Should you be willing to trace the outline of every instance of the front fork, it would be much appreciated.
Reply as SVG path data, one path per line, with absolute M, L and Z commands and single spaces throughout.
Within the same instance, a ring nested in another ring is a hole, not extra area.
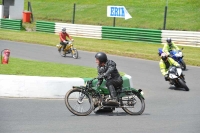
M 70 50 L 73 55 L 74 53 L 74 51 L 72 47 Z
M 83 99 L 85 96 L 85 94 L 81 92 L 80 94 L 79 92 L 79 96 L 77 101 L 79 104 L 83 103 Z
M 173 80 L 170 80 L 174 83 L 172 84 L 177 84 L 175 83 L 180 84 L 178 79 L 182 79 L 185 83 L 185 79 L 183 73 L 180 77 Z

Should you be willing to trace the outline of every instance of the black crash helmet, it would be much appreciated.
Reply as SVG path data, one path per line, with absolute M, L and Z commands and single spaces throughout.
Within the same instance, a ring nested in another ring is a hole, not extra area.
M 101 62 L 99 63 L 103 63 L 107 62 L 107 55 L 103 52 L 98 52 L 97 54 L 96 52 L 95 58 L 99 60 Z

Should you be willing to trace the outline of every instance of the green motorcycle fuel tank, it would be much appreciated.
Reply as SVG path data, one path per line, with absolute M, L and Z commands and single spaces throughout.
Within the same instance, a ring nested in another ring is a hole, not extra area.
M 143 90 L 138 89 L 140 90 L 137 90 L 133 88 L 130 87 L 130 83 L 128 78 L 124 77 L 122 77 L 123 81 L 123 84 L 121 89 L 119 90 L 115 90 L 120 92 L 119 97 L 119 98 L 127 95 L 127 94 L 132 92 L 139 95 L 144 99 L 144 98 L 141 92 Z M 106 82 L 104 79 L 102 83 L 98 88 L 96 85 L 98 81 L 96 78 L 92 83 L 92 89 L 101 94 L 108 95 L 109 95 L 109 91 L 106 86 L 105 84 Z M 84 80 L 86 81 L 85 82 L 91 79 L 89 78 Z

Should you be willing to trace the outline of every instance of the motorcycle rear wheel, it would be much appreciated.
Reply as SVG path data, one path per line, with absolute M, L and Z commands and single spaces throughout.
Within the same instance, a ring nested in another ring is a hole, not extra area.
M 64 57 L 67 55 L 65 53 L 64 55 L 63 46 L 59 44 L 55 45 L 58 47 L 58 51 L 61 56 Z
M 63 51 L 62 51 L 60 52 L 59 52 L 62 57 L 66 57 L 66 53 L 65 55 Z
M 124 97 L 123 96 L 121 100 L 120 98 L 120 102 L 123 104 L 124 107 L 121 108 L 127 113 L 131 115 L 140 115 L 144 112 L 145 108 L 145 103 L 143 98 L 142 97 L 138 97 L 138 96 L 134 94 L 135 95 L 131 95 Z
M 83 93 L 81 89 L 75 88 L 76 89 L 72 89 L 67 92 L 65 96 L 65 102 L 66 106 L 69 110 L 69 111 L 78 116 L 84 116 L 88 115 L 92 112 L 94 107 L 93 108 L 93 104 L 92 99 L 90 95 L 86 93 Z
M 179 82 L 181 87 L 182 87 L 186 90 L 184 91 L 189 91 L 189 89 L 186 84 L 182 79 L 178 79 Z

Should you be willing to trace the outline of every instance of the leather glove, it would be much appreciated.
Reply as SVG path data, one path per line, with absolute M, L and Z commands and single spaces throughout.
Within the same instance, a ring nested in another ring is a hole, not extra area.
M 167 74 L 165 75 L 164 76 L 165 80 L 168 81 L 169 79 L 169 75 Z
M 65 40 L 62 42 L 67 43 L 67 41 Z
M 75 39 L 71 39 L 72 43 L 74 40 Z
M 181 68 L 181 66 L 179 65 L 177 66 L 175 67 L 177 68 Z
M 98 87 L 102 84 L 103 80 L 102 79 L 98 80 L 98 81 L 96 85 Z
M 98 79 L 102 79 L 105 78 L 105 73 L 101 74 L 98 76 Z

